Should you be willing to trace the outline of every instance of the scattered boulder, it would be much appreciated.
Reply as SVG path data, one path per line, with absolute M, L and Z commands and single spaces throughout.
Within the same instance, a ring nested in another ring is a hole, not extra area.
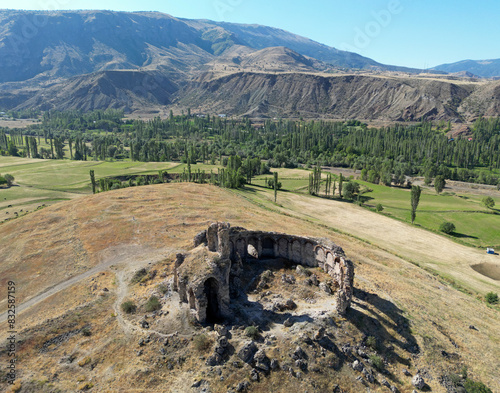
M 237 356 L 244 362 L 248 364 L 252 362 L 254 358 L 254 356 L 258 349 L 256 345 L 253 341 L 247 341 L 239 351 L 238 350 Z
M 365 368 L 362 371 L 363 376 L 365 377 L 368 382 L 373 384 L 375 381 L 375 379 L 373 375 L 370 371 Z
M 243 381 L 237 384 L 236 391 L 239 392 L 243 392 L 247 391 L 250 386 L 250 383 L 247 381 Z
M 326 293 L 330 295 L 333 293 L 330 287 L 325 283 L 321 282 L 320 284 L 319 282 L 319 288 Z
M 223 364 L 223 360 L 222 356 L 218 353 L 217 352 L 208 357 L 208 358 L 205 363 L 207 366 L 211 367 Z
M 261 349 L 256 352 L 254 356 L 255 366 L 256 368 L 265 372 L 267 372 L 270 370 L 271 362 L 269 358 L 267 356 L 264 350 Z
M 292 285 L 296 283 L 296 280 L 294 276 L 292 275 L 290 275 L 282 274 L 281 278 L 282 282 L 288 284 L 292 284 Z
M 292 299 L 288 299 L 285 304 L 286 309 L 291 310 L 293 310 L 297 308 L 297 306 L 295 302 Z
M 271 370 L 275 370 L 279 369 L 279 363 L 277 359 L 272 359 L 270 362 L 270 366 Z
M 424 388 L 425 384 L 425 382 L 423 378 L 420 374 L 416 374 L 412 379 L 412 383 L 414 387 L 420 390 Z
M 403 369 L 402 371 L 404 375 L 408 376 L 412 376 L 412 375 L 407 369 Z
M 322 327 L 315 333 L 314 338 L 316 340 L 321 340 L 325 335 L 326 329 L 323 327 Z
M 295 361 L 295 365 L 303 371 L 307 371 L 308 366 L 308 362 L 302 359 L 298 359 Z
M 297 346 L 291 357 L 292 357 L 293 360 L 303 359 L 307 359 L 308 357 L 304 350 L 299 346 Z
M 255 369 L 254 368 L 251 372 L 251 377 L 250 375 L 251 380 L 255 381 L 259 381 L 260 380 L 260 376 L 257 370 Z
M 356 371 L 362 372 L 364 368 L 363 364 L 360 361 L 356 360 L 352 363 L 352 368 Z
M 284 322 L 283 324 L 285 327 L 289 327 L 293 326 L 294 323 L 291 318 L 287 318 Z

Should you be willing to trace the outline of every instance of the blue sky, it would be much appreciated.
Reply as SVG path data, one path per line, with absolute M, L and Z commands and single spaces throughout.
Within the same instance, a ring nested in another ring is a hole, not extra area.
M 0 0 L 0 8 L 37 9 L 101 9 L 131 11 L 161 11 L 178 17 L 211 19 L 239 23 L 254 23 L 278 27 L 340 49 L 350 50 L 383 63 L 420 68 L 425 68 L 466 59 L 474 60 L 500 58 L 500 0 L 483 0 L 476 2 L 468 0 L 287 0 L 143 0 L 139 2 L 123 0 L 24 0 L 8 1 Z

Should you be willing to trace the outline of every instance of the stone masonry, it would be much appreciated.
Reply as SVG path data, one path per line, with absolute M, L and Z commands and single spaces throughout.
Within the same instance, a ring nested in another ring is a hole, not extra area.
M 273 232 L 251 231 L 238 227 L 230 227 L 230 223 L 212 223 L 207 230 L 200 232 L 194 239 L 195 249 L 185 255 L 180 253 L 177 257 L 174 279 L 174 289 L 178 291 L 181 301 L 188 303 L 195 312 L 197 319 L 201 322 L 210 322 L 211 319 L 228 317 L 230 300 L 229 291 L 230 274 L 237 274 L 238 266 L 256 259 L 285 258 L 297 264 L 308 267 L 320 267 L 332 277 L 335 287 L 335 309 L 340 314 L 344 314 L 351 303 L 353 290 L 354 264 L 346 258 L 343 250 L 328 239 L 322 239 L 296 236 Z

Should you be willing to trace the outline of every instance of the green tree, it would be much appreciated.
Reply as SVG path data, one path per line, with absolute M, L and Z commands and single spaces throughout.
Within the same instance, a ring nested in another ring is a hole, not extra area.
M 358 183 L 353 181 L 349 181 L 345 184 L 344 189 L 344 197 L 348 199 L 352 201 L 359 192 L 360 187 Z
M 11 187 L 15 179 L 13 175 L 9 174 L 6 174 L 3 176 L 7 183 L 8 187 Z
M 446 184 L 445 178 L 443 175 L 439 175 L 435 177 L 434 182 L 434 186 L 437 193 L 440 194 L 443 190 Z
M 383 205 L 379 203 L 379 204 L 376 205 L 376 211 L 379 212 L 383 211 L 384 210 Z
M 92 191 L 94 195 L 96 192 L 96 183 L 95 179 L 94 170 L 90 170 L 90 176 L 92 187 Z
M 416 211 L 418 206 L 421 193 L 421 188 L 418 186 L 412 186 L 411 191 L 411 220 L 412 224 L 414 223 L 416 216 Z
M 424 178 L 424 184 L 429 187 L 432 182 L 432 177 L 430 172 L 426 172 Z
M 455 231 L 456 228 L 454 224 L 450 222 L 445 222 L 441 224 L 439 228 L 440 231 L 446 233 L 446 234 L 450 234 Z
M 15 144 L 14 144 L 12 140 L 10 140 L 8 146 L 8 154 L 12 156 L 19 156 L 18 149 Z
M 499 299 L 498 294 L 493 292 L 490 292 L 486 294 L 486 299 L 487 303 L 491 304 L 495 304 L 498 303 Z
M 343 188 L 343 181 L 344 179 L 342 173 L 340 173 L 339 180 L 339 186 L 338 184 L 339 190 L 339 196 L 342 200 L 343 196 L 342 194 Z
M 278 182 L 278 172 L 274 172 L 274 185 L 273 183 L 274 191 L 274 198 L 275 204 L 277 200 Z
M 489 196 L 488 197 L 484 197 L 482 200 L 483 205 L 488 208 L 491 209 L 495 206 L 495 202 L 493 198 Z

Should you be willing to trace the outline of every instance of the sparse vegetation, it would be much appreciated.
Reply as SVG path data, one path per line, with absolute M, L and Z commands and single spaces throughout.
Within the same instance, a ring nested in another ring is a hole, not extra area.
M 195 349 L 199 352 L 204 352 L 208 351 L 211 347 L 213 343 L 213 342 L 208 336 L 204 334 L 201 334 L 194 337 L 193 342 Z
M 90 328 L 86 327 L 82 329 L 82 335 L 87 337 L 92 335 L 90 334 L 92 334 Z
M 141 269 L 135 272 L 134 276 L 132 277 L 131 282 L 133 284 L 140 282 L 147 274 L 148 273 L 146 269 L 144 268 Z
M 497 293 L 492 292 L 488 292 L 485 297 L 487 303 L 490 304 L 497 304 L 499 301 L 499 297 Z
M 470 379 L 467 379 L 465 382 L 464 387 L 467 393 L 493 393 L 491 389 L 488 388 L 485 384 L 481 382 L 477 382 Z
M 136 312 L 137 308 L 134 302 L 132 301 L 126 301 L 121 304 L 121 307 L 124 312 L 129 314 L 134 313 Z
M 489 196 L 485 197 L 482 200 L 483 205 L 489 209 L 493 209 L 494 205 L 495 207 L 495 202 L 493 198 Z
M 254 326 L 249 326 L 245 328 L 245 335 L 255 340 L 256 339 L 258 338 L 259 334 L 258 328 Z
M 375 337 L 373 336 L 368 336 L 368 338 L 366 340 L 366 345 L 372 349 L 375 350 L 377 349 L 377 341 Z
M 147 312 L 150 312 L 155 311 L 161 309 L 162 306 L 157 297 L 153 295 L 153 296 L 150 297 L 146 303 L 145 308 Z
M 373 354 L 374 355 L 370 355 L 369 358 L 371 360 L 372 364 L 378 371 L 382 372 L 385 368 L 385 366 L 383 360 L 380 356 Z
M 161 284 L 158 284 L 157 288 L 160 293 L 165 294 L 169 291 L 169 289 L 168 285 L 164 283 L 159 283 Z

